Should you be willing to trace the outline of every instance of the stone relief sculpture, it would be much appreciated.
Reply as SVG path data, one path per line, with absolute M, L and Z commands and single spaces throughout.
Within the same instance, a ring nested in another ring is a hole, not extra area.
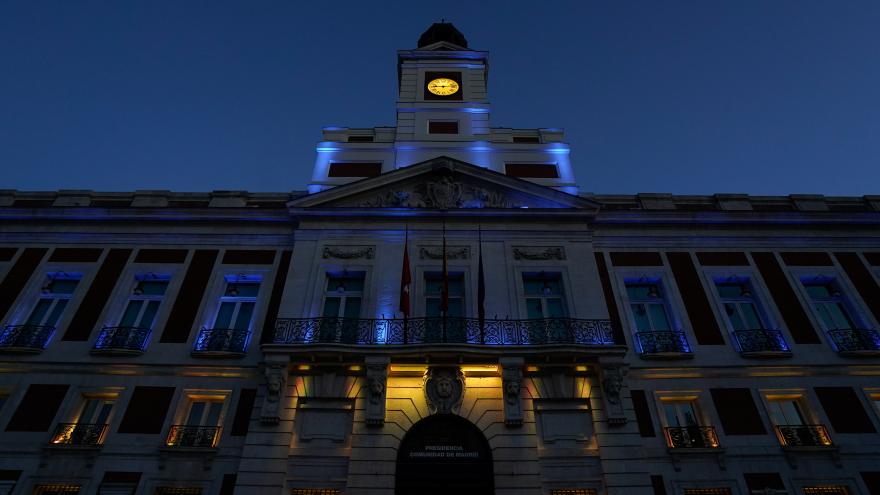
M 601 370 L 602 374 L 601 379 L 601 383 L 607 416 L 609 424 L 622 424 L 626 423 L 626 417 L 623 406 L 622 395 L 622 390 L 625 385 L 625 378 L 628 372 L 628 365 L 624 364 L 601 364 Z
M 263 402 L 260 420 L 262 424 L 273 425 L 280 423 L 280 408 L 287 377 L 287 370 L 285 365 L 277 364 L 268 364 L 264 372 L 266 380 L 266 395 Z
M 441 414 L 458 413 L 463 399 L 465 387 L 464 375 L 459 367 L 430 367 L 425 375 L 424 384 L 424 391 L 427 404 L 431 414 Z
M 566 260 L 565 248 L 561 247 L 532 248 L 528 247 L 514 247 L 513 250 L 514 258 L 517 260 L 549 260 L 553 259 L 560 260 Z
M 447 246 L 446 251 L 447 259 L 451 260 L 468 259 L 470 252 L 468 246 Z M 419 248 L 419 253 L 420 259 L 441 260 L 443 257 L 442 247 L 427 247 L 423 246 Z
M 379 358 L 366 363 L 366 369 L 367 401 L 366 403 L 365 420 L 367 425 L 380 426 L 384 424 L 387 383 L 388 366 L 388 362 L 387 358 Z
M 326 246 L 323 248 L 322 257 L 325 259 L 373 259 L 375 255 L 375 248 L 372 246 Z
M 502 367 L 502 384 L 504 403 L 504 421 L 507 426 L 518 426 L 523 424 L 523 414 L 521 402 L 522 371 L 521 367 L 518 363 L 517 365 L 505 366 Z
M 522 204 L 509 198 L 502 190 L 492 190 L 467 183 L 456 181 L 453 177 L 443 176 L 425 182 L 407 185 L 405 189 L 399 190 L 386 190 L 369 199 L 363 201 L 357 206 L 364 207 L 436 208 L 441 209 L 464 208 L 520 208 Z

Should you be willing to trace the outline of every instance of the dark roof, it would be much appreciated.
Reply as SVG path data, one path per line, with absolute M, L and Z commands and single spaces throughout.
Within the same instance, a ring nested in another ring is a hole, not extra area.
M 468 48 L 467 41 L 463 34 L 450 23 L 443 22 L 433 24 L 420 36 L 417 47 L 419 48 L 443 41 L 454 44 L 463 48 Z

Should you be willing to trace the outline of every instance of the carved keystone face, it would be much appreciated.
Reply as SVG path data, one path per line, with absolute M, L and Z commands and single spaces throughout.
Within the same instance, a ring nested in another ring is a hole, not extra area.
M 452 382 L 452 380 L 447 377 L 440 377 L 437 381 L 436 388 L 438 396 L 442 398 L 447 398 L 451 397 L 454 391 L 454 385 Z

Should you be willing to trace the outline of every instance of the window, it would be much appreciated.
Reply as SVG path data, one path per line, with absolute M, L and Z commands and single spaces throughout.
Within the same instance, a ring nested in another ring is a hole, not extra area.
M 40 298 L 30 313 L 25 323 L 29 326 L 41 326 L 52 327 L 56 326 L 69 302 L 81 278 L 81 274 L 68 273 L 61 271 L 47 273 L 47 279 L 41 290 Z
M 347 162 L 345 163 L 331 163 L 329 167 L 328 177 L 373 177 L 381 174 L 382 162 Z
M 111 416 L 116 398 L 116 394 L 92 394 L 84 396 L 77 415 L 72 423 L 59 423 L 52 441 L 53 444 L 87 445 L 99 445 L 103 443 L 103 439 Z
M 523 284 L 527 314 L 527 318 L 531 319 L 554 318 L 562 318 L 567 316 L 566 306 L 564 300 L 562 278 L 559 272 L 527 272 L 522 274 Z
M 559 178 L 559 173 L 556 164 L 513 163 L 506 163 L 505 166 L 506 175 L 514 177 L 527 178 Z
M 789 353 L 789 348 L 781 332 L 777 330 L 768 328 L 749 279 L 745 277 L 731 276 L 713 279 L 727 326 L 733 335 L 739 349 L 744 355 L 764 353 Z
M 428 126 L 428 134 L 458 134 L 459 128 L 458 121 L 429 121 Z
M 326 278 L 326 286 L 322 316 L 334 318 L 359 318 L 361 314 L 361 306 L 364 292 L 365 272 L 328 272 Z
M 81 488 L 79 485 L 69 484 L 43 484 L 34 486 L 33 495 L 68 495 L 80 493 Z
M 425 317 L 438 317 L 443 316 L 441 309 L 444 284 L 442 272 L 426 272 L 424 276 L 425 280 Z M 452 317 L 465 317 L 464 294 L 464 275 L 460 272 L 448 272 L 447 278 L 448 282 L 448 310 L 445 316 Z
M 370 142 L 374 142 L 374 136 L 370 135 L 350 135 L 346 138 L 348 142 L 356 142 L 361 143 Z
M 803 446 L 828 446 L 832 443 L 827 431 L 823 425 L 811 424 L 813 422 L 804 398 L 800 393 L 773 393 L 766 395 L 769 415 L 775 427 L 778 438 L 782 445 L 798 447 Z
M 836 280 L 832 277 L 820 276 L 812 276 L 800 278 L 810 300 L 811 305 L 816 315 L 826 330 L 851 329 L 858 328 L 853 319 L 846 300 L 841 291 Z
M 541 142 L 540 137 L 536 136 L 512 136 L 512 143 L 522 143 L 537 144 Z
M 177 447 L 195 447 L 208 448 L 215 447 L 220 435 L 221 425 L 225 410 L 226 399 L 228 394 L 212 392 L 208 393 L 202 392 L 188 393 L 186 403 L 179 424 L 172 426 L 168 436 L 167 445 Z
M 213 329 L 249 330 L 260 286 L 261 277 L 254 275 L 244 275 L 226 276 L 225 287 L 213 325 Z
M 660 281 L 626 281 L 626 290 L 630 304 L 631 312 L 638 332 L 667 331 L 672 330 L 665 300 L 661 291 Z
M 201 495 L 202 491 L 201 487 L 163 487 L 161 486 L 156 488 L 156 495 Z
M 166 275 L 156 275 L 150 274 L 135 276 L 136 283 L 119 323 L 119 327 L 142 328 L 151 329 L 169 284 L 170 277 Z
M 732 493 L 729 488 L 686 488 L 683 493 L 686 495 L 731 495 Z
M 718 447 L 719 443 L 713 427 L 703 426 L 696 396 L 661 397 L 662 411 L 664 416 L 666 437 L 668 445 L 673 448 L 711 448 Z
M 848 489 L 844 486 L 838 485 L 827 485 L 823 486 L 814 486 L 804 487 L 804 495 L 848 495 L 849 493 Z

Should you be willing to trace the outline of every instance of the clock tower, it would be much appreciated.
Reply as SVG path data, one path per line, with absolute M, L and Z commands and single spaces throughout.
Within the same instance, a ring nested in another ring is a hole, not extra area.
M 419 38 L 416 48 L 397 51 L 398 94 L 396 104 L 396 125 L 368 128 L 326 127 L 316 149 L 317 155 L 309 191 L 313 193 L 396 170 L 444 156 L 569 193 L 578 193 L 569 158 L 569 146 L 563 140 L 563 130 L 552 128 L 510 128 L 490 126 L 490 107 L 488 99 L 488 51 L 471 50 L 464 35 L 449 22 L 433 23 Z
M 419 37 L 417 49 L 398 51 L 397 141 L 464 141 L 487 140 L 490 133 L 489 122 L 489 103 L 487 98 L 488 52 L 471 50 L 463 34 L 450 23 L 443 22 L 434 24 Z

